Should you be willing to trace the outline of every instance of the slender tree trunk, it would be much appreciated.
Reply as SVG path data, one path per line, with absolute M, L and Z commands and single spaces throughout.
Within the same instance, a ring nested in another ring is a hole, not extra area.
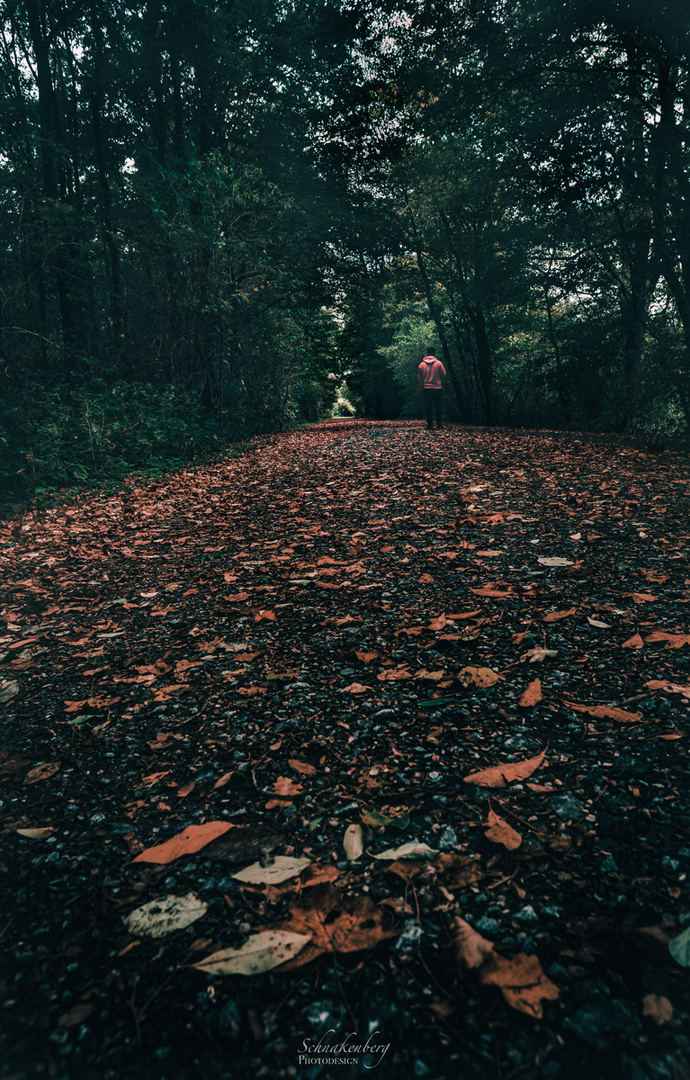
M 433 320 L 436 326 L 442 348 L 445 365 L 452 383 L 458 407 L 459 418 L 464 422 L 468 422 L 469 415 L 457 374 L 451 355 L 441 315 L 434 300 L 430 282 L 421 250 L 417 249 L 417 263 L 423 283 L 428 306 Z
M 91 9 L 93 40 L 94 38 L 93 72 L 93 88 L 91 104 L 92 124 L 101 218 L 101 227 L 105 248 L 107 252 L 110 277 L 110 302 L 113 343 L 118 351 L 121 346 L 123 329 L 122 306 L 122 283 L 119 251 L 114 236 L 112 213 L 112 197 L 106 161 L 106 139 L 103 128 L 103 119 L 105 104 L 104 79 L 104 59 L 103 36 L 96 3 L 94 2 Z

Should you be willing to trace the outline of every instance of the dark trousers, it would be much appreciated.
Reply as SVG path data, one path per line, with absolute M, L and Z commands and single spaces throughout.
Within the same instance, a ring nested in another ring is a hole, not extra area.
M 424 389 L 423 394 L 426 413 L 427 428 L 431 430 L 433 426 L 432 419 L 432 413 L 435 408 L 437 428 L 442 428 L 441 403 L 442 405 L 442 389 Z

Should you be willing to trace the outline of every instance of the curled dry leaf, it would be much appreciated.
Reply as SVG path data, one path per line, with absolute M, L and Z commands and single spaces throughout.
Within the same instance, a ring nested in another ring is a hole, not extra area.
M 611 625 L 599 620 L 589 616 L 588 615 L 587 620 L 590 625 L 596 628 L 608 629 Z
M 260 862 L 256 862 L 233 875 L 235 880 L 248 884 L 278 884 L 296 876 L 312 862 L 309 858 L 297 858 L 285 856 L 277 856 L 269 866 L 262 866 Z
M 471 783 L 481 787 L 498 788 L 506 787 L 508 783 L 526 779 L 534 773 L 544 761 L 546 749 L 537 756 L 520 762 L 514 762 L 485 769 L 469 775 L 463 779 L 465 783 Z
M 351 824 L 345 831 L 343 842 L 343 847 L 348 860 L 355 861 L 359 859 L 363 853 L 363 831 L 361 825 L 355 824 Z
M 310 935 L 278 930 L 271 930 L 252 935 L 242 948 L 220 950 L 191 966 L 200 971 L 214 975 L 257 975 L 273 969 L 296 956 L 310 942 Z
M 132 935 L 154 938 L 160 938 L 192 924 L 204 915 L 209 905 L 201 900 L 192 892 L 180 897 L 170 895 L 147 903 L 129 914 L 124 920 L 128 930 Z
M 230 822 L 212 821 L 202 825 L 190 826 L 181 833 L 174 836 L 164 843 L 147 849 L 140 853 L 133 861 L 163 865 L 170 863 L 183 856 L 196 853 L 212 841 L 234 827 Z
M 538 678 L 529 683 L 529 684 L 520 697 L 518 703 L 520 707 L 525 708 L 534 707 L 542 701 L 542 695 L 541 682 Z
M 485 832 L 486 838 L 495 843 L 500 843 L 508 850 L 515 850 L 521 846 L 522 842 L 522 836 L 515 830 L 503 819 L 490 809 L 488 815 Z

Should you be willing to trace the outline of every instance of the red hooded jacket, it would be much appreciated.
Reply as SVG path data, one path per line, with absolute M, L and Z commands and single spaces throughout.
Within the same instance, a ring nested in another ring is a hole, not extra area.
M 446 375 L 446 371 L 442 363 L 433 354 L 425 357 L 419 365 L 418 374 L 419 386 L 420 390 L 431 389 L 442 389 L 442 380 Z

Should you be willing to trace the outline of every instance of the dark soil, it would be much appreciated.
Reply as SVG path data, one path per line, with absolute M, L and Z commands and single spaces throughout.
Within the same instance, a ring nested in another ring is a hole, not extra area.
M 277 437 L 239 459 L 112 495 L 88 495 L 66 508 L 27 513 L 1 529 L 0 750 L 2 997 L 4 1036 L 1 1077 L 111 1080 L 364 1075 L 499 1080 L 690 1080 L 690 977 L 667 946 L 690 925 L 689 585 L 688 453 L 540 433 L 455 429 L 429 434 L 416 423 L 339 423 Z M 344 943 L 296 969 L 252 976 L 203 974 L 190 965 L 305 911 L 322 911 L 331 927 L 365 897 L 373 904 L 370 947 L 352 950 Z M 504 956 L 535 955 L 559 994 L 537 1017 L 516 1008 L 457 961 L 453 919 L 459 914 Z M 192 893 L 209 906 L 198 921 L 159 939 L 131 935 L 122 919 L 150 900 Z M 161 866 L 132 860 L 144 850 L 207 820 L 238 826 L 196 853 Z M 232 876 L 245 865 L 279 855 L 308 856 L 312 867 L 283 885 L 246 887 Z M 493 789 L 464 781 L 479 770 L 533 759 L 546 752 L 533 775 Z M 523 843 L 511 850 L 485 836 L 490 810 L 520 834 Z M 429 857 L 388 862 L 372 856 L 410 841 L 430 845 Z M 349 825 L 363 825 L 364 853 L 348 861 L 342 839 Z M 541 700 L 530 706 L 521 695 L 539 679 Z M 500 676 L 485 687 L 476 667 Z

